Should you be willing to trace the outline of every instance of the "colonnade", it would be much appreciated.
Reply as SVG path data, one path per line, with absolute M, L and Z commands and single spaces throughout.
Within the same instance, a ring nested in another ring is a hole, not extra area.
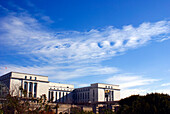
M 27 82 L 25 81 L 23 86 L 24 90 L 23 88 L 24 97 L 32 97 L 36 98 L 37 96 L 37 83 L 31 82 Z
M 70 95 L 71 97 L 70 92 L 64 91 L 49 91 L 48 96 L 48 100 L 51 102 L 63 102 L 61 103 L 69 102 L 70 97 Z

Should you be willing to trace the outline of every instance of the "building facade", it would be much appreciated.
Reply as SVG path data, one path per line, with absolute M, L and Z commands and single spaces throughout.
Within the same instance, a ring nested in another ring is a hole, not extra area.
M 90 84 L 92 85 L 88 87 L 78 88 L 74 89 L 73 93 L 73 98 L 75 103 L 86 103 L 101 102 L 116 101 L 120 100 L 120 92 L 119 85 L 104 84 L 102 83 L 96 83 L 94 84 Z
M 47 96 L 48 100 L 49 101 L 53 102 L 68 103 L 88 103 L 99 102 L 116 101 L 120 100 L 120 90 L 118 85 L 105 84 L 99 83 L 92 84 L 88 87 L 78 88 L 74 88 L 74 85 L 68 84 L 63 84 L 50 82 L 48 81 L 48 77 L 46 76 L 37 75 L 24 73 L 14 72 L 10 72 L 0 77 L 0 82 L 8 87 L 11 95 L 22 97 L 38 98 L 42 95 L 44 94 Z

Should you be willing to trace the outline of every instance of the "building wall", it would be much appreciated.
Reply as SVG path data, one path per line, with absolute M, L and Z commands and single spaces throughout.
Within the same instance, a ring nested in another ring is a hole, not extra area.
M 115 97 L 114 101 L 119 101 L 120 99 L 120 91 L 114 91 L 114 95 Z
M 36 95 L 35 97 L 39 97 L 44 94 L 46 94 L 48 100 L 52 102 L 70 103 L 74 102 L 75 103 L 90 103 L 99 102 L 112 101 L 116 101 L 120 100 L 120 90 L 118 85 L 105 84 L 101 83 L 96 83 L 92 84 L 88 87 L 78 88 L 74 89 L 74 85 L 68 84 L 64 84 L 49 82 L 47 76 L 45 76 L 30 74 L 14 72 L 10 72 L 12 73 L 9 73 L 0 77 L 0 81 L 7 85 L 14 96 L 15 95 L 19 96 L 23 95 L 21 92 L 20 88 L 27 92 L 27 97 L 33 96 L 34 97 L 34 91 L 36 88 Z M 35 89 L 34 87 L 35 85 Z M 31 96 L 30 94 L 31 92 Z
M 48 99 L 49 100 L 51 100 L 52 102 L 56 102 L 71 103 L 72 101 L 72 92 L 74 89 L 74 85 L 69 84 L 65 84 L 55 83 L 50 82 L 49 85 L 49 90 L 48 94 L 49 92 Z
M 104 89 L 99 88 L 98 91 L 98 101 L 100 102 L 105 101 L 105 96 Z
M 76 88 L 74 91 L 74 95 L 75 97 L 74 99 L 76 103 L 87 103 L 92 102 L 90 103 L 99 102 L 114 101 L 120 100 L 120 90 L 118 85 L 105 84 L 99 83 L 94 83 L 96 84 L 91 84 L 91 86 L 87 87 L 80 88 Z M 86 99 L 82 96 L 87 93 L 88 93 L 89 93 L 89 99 Z

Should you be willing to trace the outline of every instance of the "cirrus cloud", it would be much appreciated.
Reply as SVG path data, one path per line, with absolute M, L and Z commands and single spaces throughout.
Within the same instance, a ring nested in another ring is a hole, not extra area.
M 14 13 L 10 13 L 5 17 L 0 18 L 0 27 L 1 25 L 0 34 L 0 38 L 1 44 L 5 45 L 9 45 L 16 48 L 17 52 L 21 54 L 30 54 L 41 60 L 52 63 L 57 62 L 74 62 L 91 61 L 89 62 L 100 61 L 118 55 L 130 49 L 137 48 L 146 44 L 150 41 L 162 41 L 165 39 L 169 39 L 170 29 L 170 21 L 159 21 L 154 23 L 146 22 L 143 23 L 137 27 L 133 27 L 132 25 L 127 25 L 122 27 L 121 29 L 111 26 L 101 29 L 93 29 L 89 31 L 82 32 L 76 31 L 58 31 L 48 30 L 48 28 L 43 26 L 37 19 L 24 12 L 19 14 Z

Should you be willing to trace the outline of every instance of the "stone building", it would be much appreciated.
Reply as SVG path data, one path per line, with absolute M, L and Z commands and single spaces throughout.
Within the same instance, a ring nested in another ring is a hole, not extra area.
M 78 88 L 74 89 L 73 94 L 74 103 L 88 103 L 101 102 L 116 101 L 120 100 L 120 92 L 119 85 L 104 84 L 102 83 L 93 83 L 95 84 L 90 84 L 92 85 L 88 87 Z
M 44 76 L 32 74 L 23 73 L 15 72 L 10 72 L 0 77 L 0 82 L 7 86 L 9 89 L 11 94 L 15 96 L 24 97 L 37 98 L 44 94 L 47 96 L 48 100 L 52 102 L 69 103 L 88 103 L 101 102 L 112 101 L 116 101 L 120 100 L 120 90 L 118 85 L 114 85 L 108 84 L 99 83 L 91 84 L 92 85 L 88 87 L 78 88 L 74 89 L 74 85 L 68 84 L 64 84 L 49 82 L 48 80 L 48 76 Z

